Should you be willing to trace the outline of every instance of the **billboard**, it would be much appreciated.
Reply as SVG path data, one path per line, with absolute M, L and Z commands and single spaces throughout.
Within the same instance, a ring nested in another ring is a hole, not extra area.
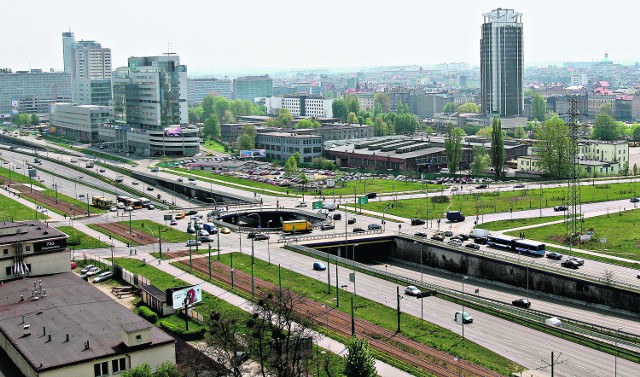
M 19 107 L 17 98 L 12 98 L 11 101 L 11 115 L 15 115 L 19 113 Z
M 66 249 L 67 245 L 67 241 L 65 237 L 64 239 L 57 239 L 39 242 L 34 243 L 34 253 L 46 252 L 57 251 Z
M 240 158 L 262 158 L 266 157 L 266 150 L 264 149 L 254 149 L 252 150 L 240 150 Z
M 181 287 L 171 288 L 167 289 L 166 294 L 167 304 L 176 310 L 184 307 L 186 301 L 186 305 L 189 306 L 197 303 L 202 301 L 202 293 L 200 285 L 194 285 L 192 286 Z
M 168 127 L 164 128 L 164 135 L 170 137 L 177 137 L 181 136 L 182 132 L 182 127 L 178 126 L 173 126 L 175 127 Z

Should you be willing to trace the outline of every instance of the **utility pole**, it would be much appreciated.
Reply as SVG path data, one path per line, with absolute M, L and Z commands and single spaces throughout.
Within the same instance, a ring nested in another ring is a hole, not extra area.
M 400 323 L 401 317 L 401 313 L 400 302 L 401 298 L 400 293 L 400 289 L 398 285 L 397 288 L 397 294 L 396 292 L 397 300 L 397 333 L 400 333 L 401 331 Z
M 571 167 L 568 181 L 567 204 L 567 208 L 565 221 L 567 225 L 567 234 L 569 241 L 569 246 L 571 250 L 575 238 L 578 232 L 578 227 L 581 223 L 577 216 L 581 213 L 581 200 L 579 176 L 578 155 L 578 126 L 576 117 L 579 114 L 577 108 L 578 99 L 574 96 L 570 98 L 570 112 L 571 120 L 569 124 L 570 130 L 570 146 L 569 151 Z

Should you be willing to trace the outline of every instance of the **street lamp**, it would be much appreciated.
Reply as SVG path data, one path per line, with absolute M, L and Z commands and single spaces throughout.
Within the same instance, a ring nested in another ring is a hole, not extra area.
M 162 244 L 161 233 L 164 232 L 165 232 L 169 229 L 161 230 L 161 225 L 158 225 L 158 230 L 159 250 L 159 258 L 157 259 L 161 260 L 162 258 Z M 142 223 L 142 226 L 148 229 L 152 234 L 153 235 L 155 235 L 152 229 L 146 225 L 147 224 Z
M 353 274 L 354 280 L 353 278 L 354 295 L 357 295 L 356 290 L 356 280 L 355 261 L 355 247 L 360 245 L 357 243 L 353 245 L 353 249 L 352 250 L 353 254 L 354 270 Z
M 614 358 L 614 377 L 617 377 L 617 357 L 619 353 L 619 352 L 617 349 L 617 344 L 619 336 L 619 334 L 622 329 L 622 327 L 617 327 L 616 334 L 615 342 L 614 344 L 616 349 L 613 351 L 615 351 Z
M 268 249 L 268 263 L 271 264 L 270 257 L 270 238 L 267 239 Z M 268 220 L 267 223 L 267 228 L 270 228 L 270 224 L 271 224 L 273 220 Z
M 464 342 L 465 337 L 464 332 L 464 288 L 465 280 L 469 279 L 468 278 L 468 276 L 464 275 L 462 281 L 462 301 L 461 299 L 462 307 L 461 319 L 462 329 L 462 339 Z

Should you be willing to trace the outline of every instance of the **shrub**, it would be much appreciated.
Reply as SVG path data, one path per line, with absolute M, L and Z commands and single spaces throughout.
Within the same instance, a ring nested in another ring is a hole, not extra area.
M 448 203 L 450 200 L 448 196 L 447 196 L 441 195 L 443 196 L 435 196 L 430 198 L 432 203 Z
M 138 314 L 147 320 L 152 323 L 156 323 L 158 319 L 158 315 L 152 310 L 149 308 L 145 306 L 140 306 L 138 309 Z
M 160 326 L 173 333 L 181 338 L 185 340 L 198 340 L 204 338 L 205 328 L 190 330 L 186 330 L 183 328 L 167 321 L 160 321 Z

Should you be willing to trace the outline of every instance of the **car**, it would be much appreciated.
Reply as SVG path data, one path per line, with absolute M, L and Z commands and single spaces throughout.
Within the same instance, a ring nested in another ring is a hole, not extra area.
M 295 205 L 297 206 L 294 207 L 298 208 L 307 207 L 307 203 L 303 202 L 301 202 Z
M 566 211 L 567 209 L 567 207 L 565 206 L 555 206 L 554 209 L 554 211 L 558 212 L 562 211 Z
M 476 189 L 483 189 L 488 188 L 488 185 L 486 184 L 482 184 L 477 186 L 476 185 Z
M 417 232 L 413 234 L 415 235 L 413 236 L 418 237 L 425 237 L 425 238 L 429 236 L 426 233 L 422 232 Z
M 341 220 L 341 214 L 339 213 L 334 213 L 332 216 L 333 220 Z
M 350 224 L 355 224 L 356 222 L 356 218 L 352 217 L 350 217 L 347 219 L 347 223 Z
M 480 248 L 480 246 L 478 244 L 474 243 L 467 243 L 469 244 L 465 244 L 465 247 L 470 249 L 479 250 Z
M 356 227 L 354 228 L 353 228 L 352 232 L 355 233 L 360 233 L 365 232 L 365 230 L 361 228 L 357 227 Z
M 371 193 L 367 193 L 366 195 L 368 199 L 373 199 L 377 197 L 377 193 L 375 192 L 369 192 Z
M 79 161 L 75 159 L 71 159 L 70 162 L 72 163 L 76 163 Z
M 570 259 L 567 259 L 561 263 L 561 266 L 564 267 L 573 269 L 577 269 L 579 268 L 579 264 L 576 262 Z
M 636 197 L 632 198 L 631 197 L 630 202 L 635 203 L 639 202 L 640 200 L 639 198 L 634 198 Z
M 148 186 L 147 189 L 147 191 L 154 191 L 154 187 L 150 186 Z
M 196 180 L 195 177 L 191 176 L 187 178 L 189 179 L 187 180 L 191 181 L 195 181 Z
M 637 278 L 640 279 L 640 273 L 638 273 Z
M 456 246 L 461 247 L 463 243 L 460 239 L 451 239 L 446 243 L 453 246 Z
M 255 237 L 257 233 L 253 231 L 252 231 L 248 233 L 247 234 L 247 238 L 249 238 L 250 239 Z
M 515 187 L 513 188 L 525 188 L 525 184 L 517 184 L 513 186 Z
M 575 262 L 579 265 L 581 266 L 584 265 L 584 259 L 571 256 L 573 257 L 569 257 L 569 260 L 571 260 Z
M 256 235 L 255 233 L 254 240 L 257 241 L 263 240 L 267 240 L 271 237 L 267 234 L 261 233 L 257 233 Z
M 178 223 L 175 219 L 173 220 L 171 220 L 170 225 L 174 226 L 172 225 L 177 225 Z
M 157 167 L 153 167 L 151 170 L 151 172 L 158 172 L 159 170 L 159 168 Z
M 201 235 L 203 236 L 199 236 L 198 241 L 205 242 L 210 242 L 214 240 L 209 236 L 207 235 Z
M 94 283 L 103 282 L 112 278 L 113 276 L 113 272 L 111 271 L 105 271 L 107 272 L 103 272 L 96 276 L 92 281 Z
M 119 209 L 115 206 L 113 206 L 109 208 L 109 211 L 111 212 L 115 212 Z
M 562 254 L 555 252 L 551 252 L 546 254 L 546 258 L 552 259 L 555 260 L 561 260 L 563 256 Z
M 324 263 L 317 261 L 313 263 L 313 270 L 320 271 L 325 271 L 327 267 L 326 266 Z
M 177 215 L 176 213 L 175 219 L 182 219 L 186 217 L 186 214 L 184 213 L 178 213 Z
M 474 241 L 477 244 L 486 245 L 487 243 L 487 237 L 478 237 L 480 238 L 475 238 Z
M 71 261 L 70 264 L 70 268 L 73 269 L 77 267 L 77 263 L 75 261 Z
M 196 214 L 199 212 L 196 210 L 190 210 L 186 212 L 185 215 L 187 216 L 191 216 Z
M 133 180 L 132 185 L 139 185 L 139 182 L 138 181 L 134 181 Z
M 183 178 L 177 178 L 178 183 L 179 182 L 183 182 L 184 181 Z
M 127 212 L 132 212 L 134 210 L 133 207 L 129 206 L 127 206 L 123 209 Z
M 422 293 L 421 290 L 414 286 L 407 286 L 405 289 L 405 294 L 411 296 L 417 296 Z
M 187 247 L 192 246 L 197 246 L 201 245 L 201 242 L 198 240 L 193 240 L 191 239 L 187 241 L 186 245 Z
M 335 225 L 333 224 L 322 224 L 320 228 L 322 230 L 328 230 L 335 229 Z
M 440 241 L 444 241 L 444 237 L 443 236 L 439 234 L 436 234 L 430 237 L 432 238 L 430 239 Z
M 229 234 L 231 232 L 229 228 L 225 227 L 221 227 L 219 231 L 220 233 L 225 234 Z
M 368 224 L 368 230 L 378 230 L 382 229 L 382 227 L 381 225 L 376 223 L 371 223 L 373 224 Z
M 451 237 L 453 236 L 453 232 L 449 231 L 444 231 L 443 234 L 445 237 Z
M 104 169 L 99 169 L 99 172 L 102 173 L 106 172 L 106 170 Z
M 412 218 L 411 220 L 411 224 L 412 226 L 417 225 L 421 225 L 425 224 L 425 221 L 421 219 L 417 218 Z
M 528 309 L 531 305 L 530 301 L 526 298 L 520 298 L 512 301 L 512 305 Z
M 459 323 L 460 323 L 460 321 L 465 324 L 472 323 L 473 319 L 471 315 L 467 312 L 465 312 L 457 311 L 454 316 L 454 320 Z
M 101 269 L 97 267 L 94 267 L 85 272 L 86 277 L 87 276 L 91 276 L 99 274 L 101 271 Z

